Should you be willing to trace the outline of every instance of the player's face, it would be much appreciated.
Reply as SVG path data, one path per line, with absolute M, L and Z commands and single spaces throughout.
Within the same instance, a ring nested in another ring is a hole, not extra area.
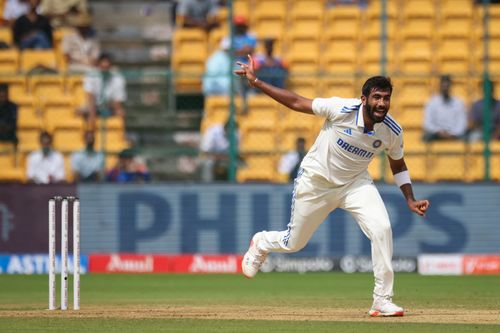
M 370 119 L 375 123 L 379 123 L 383 121 L 385 117 L 389 110 L 390 106 L 391 92 L 379 90 L 375 87 L 371 92 L 368 98 L 364 98 L 364 106 Z

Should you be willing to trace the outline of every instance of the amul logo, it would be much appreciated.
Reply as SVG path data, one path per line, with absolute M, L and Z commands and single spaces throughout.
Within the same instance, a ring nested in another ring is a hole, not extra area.
M 11 222 L 13 218 L 13 216 L 6 205 L 1 203 L 0 204 L 0 240 L 3 242 L 7 242 L 9 239 L 10 232 L 14 229 L 14 225 Z

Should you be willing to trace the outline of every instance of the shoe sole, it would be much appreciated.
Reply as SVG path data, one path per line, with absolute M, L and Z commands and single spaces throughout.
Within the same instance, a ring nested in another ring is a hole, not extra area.
M 404 316 L 404 311 L 388 313 L 383 313 L 379 311 L 371 310 L 370 309 L 369 314 L 372 317 L 400 317 Z

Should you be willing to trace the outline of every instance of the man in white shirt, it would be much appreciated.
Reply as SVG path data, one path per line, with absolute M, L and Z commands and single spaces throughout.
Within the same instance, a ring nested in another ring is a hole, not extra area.
M 41 132 L 40 137 L 41 150 L 32 152 L 28 155 L 27 162 L 27 175 L 28 181 L 38 184 L 46 184 L 59 183 L 65 181 L 65 176 L 64 159 L 62 154 L 52 149 L 51 145 L 52 143 L 52 136 L 47 132 Z
M 228 122 L 225 124 L 215 124 L 207 128 L 201 140 L 200 147 L 200 159 L 199 161 L 201 169 L 201 180 L 204 182 L 211 182 L 215 180 L 227 180 L 229 145 L 229 140 L 227 134 Z
M 375 281 L 372 307 L 369 312 L 370 316 L 403 316 L 404 310 L 392 302 L 394 276 L 392 266 L 392 232 L 388 214 L 384 204 L 367 170 L 368 166 L 372 159 L 382 151 L 387 153 L 391 169 L 396 183 L 403 193 L 409 209 L 423 217 L 429 205 L 428 200 L 415 200 L 408 171 L 403 156 L 402 127 L 388 114 L 393 86 L 388 78 L 377 76 L 368 79 L 363 86 L 361 99 L 347 99 L 338 97 L 309 99 L 283 89 L 275 87 L 260 80 L 255 76 L 253 59 L 249 56 L 249 64 L 238 63 L 241 68 L 234 73 L 247 78 L 250 85 L 258 89 L 292 110 L 325 118 L 324 124 L 315 142 L 304 159 L 294 185 L 290 223 L 285 231 L 264 231 L 256 233 L 252 238 L 249 249 L 245 254 L 242 263 L 243 274 L 249 278 L 256 275 L 269 252 L 291 253 L 302 249 L 319 226 L 333 209 L 340 208 L 351 213 L 366 236 L 372 241 L 372 258 Z
M 100 181 L 104 166 L 104 155 L 100 152 L 95 151 L 94 147 L 95 141 L 95 136 L 93 131 L 89 130 L 85 132 L 84 137 L 86 147 L 82 150 L 75 152 L 71 155 L 71 165 L 74 175 L 74 182 L 95 182 Z
M 425 107 L 424 128 L 425 133 L 424 138 L 425 141 L 440 140 L 451 140 L 463 138 L 466 132 L 467 126 L 467 112 L 464 103 L 456 97 L 450 94 L 452 82 L 450 75 L 443 75 L 440 81 L 440 94 L 433 95 Z
M 80 111 L 88 116 L 89 124 L 91 128 L 95 125 L 95 120 L 97 116 L 105 117 L 114 116 L 125 117 L 125 112 L 123 105 L 127 98 L 125 88 L 125 81 L 123 77 L 117 70 L 113 69 L 111 55 L 103 54 L 99 56 L 97 63 L 99 70 L 90 72 L 85 75 L 83 84 L 87 97 L 87 106 Z

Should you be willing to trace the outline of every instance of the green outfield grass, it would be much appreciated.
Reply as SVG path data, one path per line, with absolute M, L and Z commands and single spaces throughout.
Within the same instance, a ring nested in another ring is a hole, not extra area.
M 371 304 L 372 275 L 332 273 L 300 274 L 273 273 L 258 275 L 253 281 L 234 275 L 82 275 L 82 310 L 78 312 L 47 311 L 47 276 L 24 276 L 0 275 L 0 332 L 243 332 L 454 332 L 500 332 L 500 276 L 425 277 L 414 274 L 397 274 L 395 301 L 408 309 L 407 316 L 400 318 L 369 318 L 366 313 Z

